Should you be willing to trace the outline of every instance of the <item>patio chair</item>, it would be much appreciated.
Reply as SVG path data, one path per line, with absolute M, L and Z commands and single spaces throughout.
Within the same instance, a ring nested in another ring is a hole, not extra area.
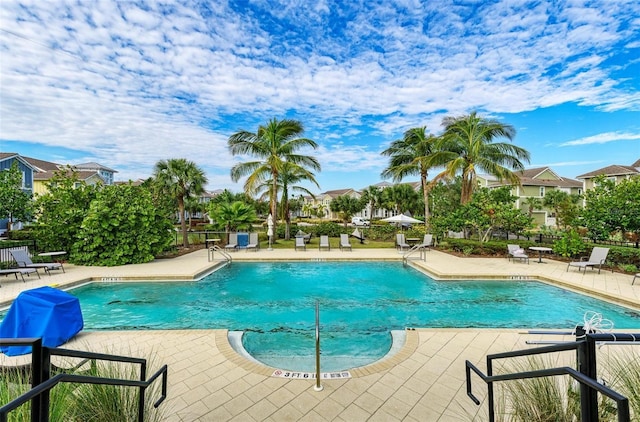
M 295 250 L 301 249 L 306 251 L 306 246 L 304 237 L 295 237 Z
M 229 233 L 229 240 L 227 244 L 224 248 L 226 250 L 237 250 L 238 246 L 238 237 L 237 233 Z
M 578 269 L 583 268 L 586 273 L 586 267 L 590 267 L 594 270 L 597 265 L 599 274 L 602 266 L 606 260 L 610 248 L 594 247 L 588 259 L 585 257 L 581 257 L 581 260 L 577 262 L 570 262 L 567 267 L 567 272 L 570 266 L 578 267 Z
M 346 234 L 340 234 L 340 250 L 344 251 L 345 249 L 352 250 L 352 247 L 349 239 L 349 235 L 345 233 Z
M 256 232 L 251 232 L 253 233 L 249 233 L 249 241 L 246 247 L 246 250 L 252 249 L 257 252 L 259 249 L 259 240 L 258 233 Z
M 635 282 L 636 278 L 640 278 L 640 273 L 636 273 L 638 274 L 635 274 L 631 284 L 632 286 Z
M 14 268 L 10 269 L 4 269 L 0 270 L 0 275 L 4 275 L 7 276 L 13 273 L 18 281 L 18 275 L 19 273 L 21 277 L 23 282 L 26 282 L 24 276 L 25 274 L 29 275 L 35 273 L 40 279 L 40 276 L 36 268 Z
M 320 237 L 319 248 L 320 252 L 323 248 L 326 249 L 327 251 L 331 251 L 330 250 L 329 236 L 325 235 L 321 235 Z
M 515 259 L 524 260 L 526 260 L 527 264 L 529 264 L 529 258 L 528 256 L 520 246 L 516 244 L 507 244 L 508 252 L 507 256 L 509 260 L 509 261 L 513 258 L 515 263 Z
M 19 268 L 27 268 L 44 269 L 46 273 L 50 274 L 51 270 L 61 270 L 65 273 L 62 263 L 33 263 L 30 257 L 28 250 L 22 249 L 15 249 L 9 251 L 16 262 Z
M 420 247 L 424 249 L 430 249 L 431 246 L 433 246 L 433 235 L 431 234 L 425 234 L 424 237 L 422 244 L 420 244 Z
M 398 250 L 402 251 L 405 249 L 409 249 L 411 246 L 406 242 L 404 233 L 397 233 L 396 236 L 396 249 L 400 249 Z

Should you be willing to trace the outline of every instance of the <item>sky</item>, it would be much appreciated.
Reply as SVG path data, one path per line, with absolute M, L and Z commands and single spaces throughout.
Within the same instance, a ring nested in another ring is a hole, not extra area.
M 558 175 L 570 178 L 612 164 L 630 165 L 640 157 L 640 3 L 636 0 L 553 1 L 499 0 L 373 0 L 361 1 L 297 0 L 213 1 L 1 0 L 0 5 L 0 150 L 68 165 L 94 161 L 118 171 L 116 180 L 148 178 L 158 161 L 181 157 L 193 161 L 206 172 L 208 189 L 242 191 L 243 181 L 232 182 L 229 168 L 250 158 L 229 155 L 227 138 L 239 130 L 253 131 L 273 118 L 299 120 L 305 126 L 304 136 L 317 141 L 319 148 L 302 152 L 317 157 L 323 169 L 315 174 L 320 187 L 310 187 L 313 192 L 347 188 L 361 189 L 384 180 L 379 176 L 389 159 L 379 154 L 410 128 L 426 126 L 429 133 L 442 134 L 442 118 L 473 112 L 515 127 L 514 143 L 532 154 L 527 168 L 550 166 Z

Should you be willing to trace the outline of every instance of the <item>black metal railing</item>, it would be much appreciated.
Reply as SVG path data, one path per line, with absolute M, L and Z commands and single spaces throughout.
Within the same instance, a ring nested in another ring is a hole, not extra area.
M 630 422 L 629 402 L 627 398 L 597 381 L 597 367 L 596 342 L 604 342 L 613 343 L 622 342 L 640 345 L 640 334 L 629 334 L 617 333 L 597 334 L 587 333 L 580 339 L 574 342 L 569 342 L 543 347 L 486 355 L 487 371 L 486 375 L 469 361 L 465 361 L 467 394 L 476 405 L 480 405 L 480 401 L 472 392 L 471 373 L 472 371 L 480 377 L 487 385 L 488 416 L 490 422 L 495 421 L 494 395 L 493 386 L 495 382 L 562 375 L 569 375 L 580 383 L 580 398 L 581 420 L 585 422 L 598 421 L 598 404 L 597 395 L 598 391 L 616 402 L 619 422 Z M 569 367 L 562 367 L 498 375 L 493 375 L 493 361 L 500 359 L 536 355 L 555 352 L 569 351 L 574 349 L 577 353 L 577 370 Z
M 148 379 L 146 379 L 147 363 L 146 359 L 54 348 L 43 347 L 41 338 L 27 338 L 9 339 L 1 338 L 0 346 L 7 346 L 30 345 L 32 349 L 31 374 L 31 389 L 0 408 L 0 422 L 6 422 L 9 413 L 27 402 L 31 400 L 31 422 L 47 422 L 49 418 L 49 402 L 50 390 L 61 382 L 108 385 L 139 388 L 138 403 L 138 421 L 142 422 L 144 418 L 146 389 L 160 377 L 162 377 L 161 396 L 154 404 L 156 408 L 166 399 L 167 391 L 167 376 L 168 366 L 164 365 Z M 60 356 L 85 359 L 94 361 L 98 360 L 136 364 L 140 365 L 140 371 L 139 380 L 133 380 L 64 373 L 60 373 L 52 377 L 51 356 Z

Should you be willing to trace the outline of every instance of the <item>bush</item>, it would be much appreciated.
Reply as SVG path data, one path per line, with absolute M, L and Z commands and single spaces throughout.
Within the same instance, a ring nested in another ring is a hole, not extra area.
M 560 239 L 553 243 L 553 252 L 564 257 L 573 257 L 577 256 L 585 251 L 586 247 L 585 243 L 580 235 L 576 231 L 572 230 L 562 234 Z

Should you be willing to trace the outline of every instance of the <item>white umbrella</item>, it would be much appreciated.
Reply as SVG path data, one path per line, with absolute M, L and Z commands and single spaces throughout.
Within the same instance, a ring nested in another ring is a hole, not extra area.
M 380 221 L 383 221 L 400 224 L 401 230 L 403 230 L 405 224 L 406 225 L 417 223 L 423 223 L 423 221 L 414 218 L 403 214 L 401 212 L 401 214 L 383 219 Z
M 383 219 L 381 221 L 405 224 L 423 223 L 423 221 L 414 218 L 403 214 L 399 214 L 399 215 L 394 216 Z
M 272 245 L 272 238 L 274 234 L 273 229 L 274 227 L 273 218 L 271 214 L 270 213 L 267 219 L 268 230 L 267 231 L 267 235 L 269 239 L 269 246 L 268 250 L 272 250 L 271 243 Z

